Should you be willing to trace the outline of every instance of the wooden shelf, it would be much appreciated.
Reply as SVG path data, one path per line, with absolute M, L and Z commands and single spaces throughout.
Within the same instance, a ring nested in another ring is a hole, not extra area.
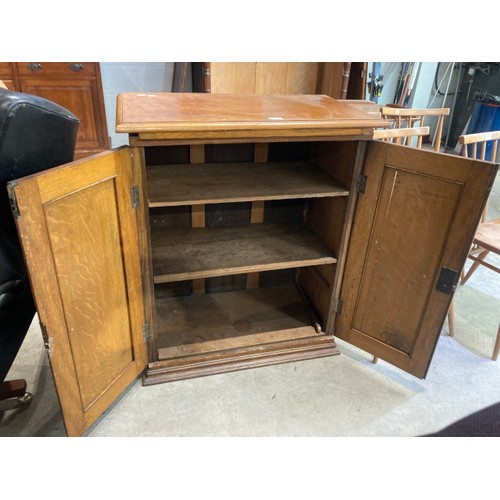
M 324 334 L 318 334 L 311 323 L 311 319 L 295 286 L 291 285 L 228 292 L 165 298 L 156 300 L 158 345 L 160 359 L 197 355 L 224 349 L 232 349 L 319 336 Z
M 157 165 L 148 167 L 148 198 L 150 207 L 189 205 L 232 202 L 344 196 L 349 194 L 347 190 L 319 167 L 309 162 L 286 162 L 248 163 L 233 163 Z
M 331 264 L 337 261 L 332 252 L 311 229 L 304 225 L 286 224 L 253 224 L 239 227 L 192 228 L 180 229 L 151 228 L 151 236 L 153 255 L 153 271 L 155 283 L 161 283 L 280 269 L 285 269 L 317 265 Z

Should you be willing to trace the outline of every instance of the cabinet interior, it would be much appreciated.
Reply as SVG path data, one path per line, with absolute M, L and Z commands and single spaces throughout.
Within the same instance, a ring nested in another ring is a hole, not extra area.
M 326 335 L 328 317 L 332 302 L 334 281 L 344 228 L 347 203 L 356 153 L 356 142 L 289 142 L 155 146 L 145 148 L 145 159 L 154 288 L 154 335 L 158 361 Z

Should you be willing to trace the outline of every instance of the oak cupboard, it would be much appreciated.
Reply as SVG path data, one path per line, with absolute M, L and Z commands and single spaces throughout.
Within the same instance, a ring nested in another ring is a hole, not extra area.
M 10 183 L 9 191 L 29 271 L 43 333 L 68 435 L 81 435 L 141 372 L 144 385 L 270 364 L 340 354 L 334 338 L 342 338 L 416 376 L 425 377 L 452 295 L 497 168 L 494 164 L 371 140 L 374 128 L 387 126 L 374 105 L 365 101 L 338 101 L 323 95 L 247 95 L 131 93 L 118 96 L 117 131 L 129 134 L 129 146 L 83 159 Z

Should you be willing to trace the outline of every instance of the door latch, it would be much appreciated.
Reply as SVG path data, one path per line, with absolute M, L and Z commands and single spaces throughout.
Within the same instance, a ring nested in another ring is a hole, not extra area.
M 455 290 L 458 280 L 458 271 L 448 268 L 442 267 L 438 281 L 436 286 L 436 290 L 446 294 L 451 295 Z

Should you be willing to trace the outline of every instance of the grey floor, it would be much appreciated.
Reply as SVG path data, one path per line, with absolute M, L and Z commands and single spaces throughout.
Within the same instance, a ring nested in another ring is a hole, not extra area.
M 86 434 L 93 437 L 116 436 L 250 436 L 387 437 L 391 436 L 408 437 L 431 433 L 475 411 L 500 401 L 500 361 L 492 362 L 491 355 L 500 318 L 500 275 L 481 267 L 466 284 L 456 291 L 456 337 L 448 337 L 445 323 L 427 378 L 419 380 L 382 361 L 375 365 L 371 363 L 371 356 L 343 342 L 338 342 L 341 355 L 328 358 L 292 363 L 146 387 L 138 379 Z M 36 319 L 7 378 L 26 378 L 34 399 L 29 406 L 0 413 L 0 436 L 66 436 L 53 381 Z M 500 181 L 498 176 L 490 200 L 488 218 L 500 216 Z

